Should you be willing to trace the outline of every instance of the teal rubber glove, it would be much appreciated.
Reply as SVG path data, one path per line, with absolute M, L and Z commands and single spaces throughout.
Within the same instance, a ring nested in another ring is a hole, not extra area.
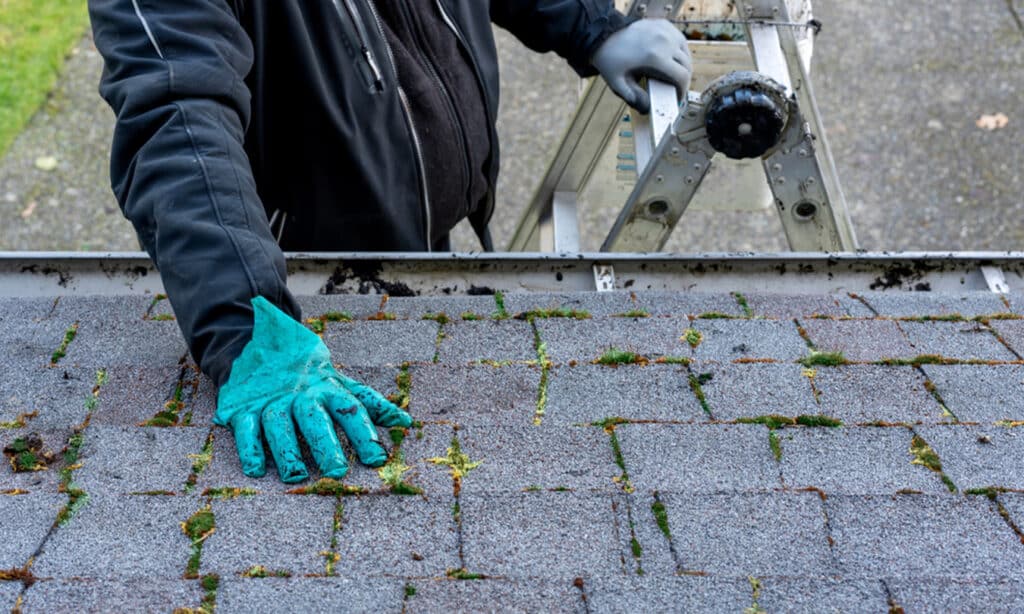
M 644 114 L 650 111 L 650 97 L 640 83 L 641 77 L 648 77 L 674 84 L 680 97 L 685 99 L 689 88 L 692 72 L 692 61 L 686 37 L 667 19 L 639 19 L 611 35 L 596 51 L 591 60 L 592 65 L 599 71 L 612 90 L 628 104 Z
M 372 467 L 382 466 L 388 456 L 380 442 L 375 425 L 410 427 L 412 422 L 410 416 L 373 389 L 337 372 L 331 363 L 329 350 L 317 335 L 260 296 L 252 299 L 255 318 L 252 338 L 234 363 L 227 383 L 220 390 L 213 423 L 233 429 L 243 473 L 251 477 L 262 477 L 267 471 L 261 436 L 265 438 L 283 482 L 292 483 L 307 479 L 308 471 L 301 457 L 295 426 L 304 437 L 323 476 L 338 479 L 345 475 L 349 467 L 332 421 L 341 426 L 361 462 Z

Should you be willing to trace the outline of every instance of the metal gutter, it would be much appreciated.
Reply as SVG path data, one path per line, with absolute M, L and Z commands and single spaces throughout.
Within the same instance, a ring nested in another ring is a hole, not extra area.
M 374 293 L 440 295 L 490 292 L 495 290 L 560 292 L 594 290 L 594 265 L 612 266 L 619 290 L 726 291 L 807 294 L 880 290 L 950 292 L 991 290 L 982 269 L 1001 271 L 1010 292 L 1024 292 L 1024 252 L 867 252 L 836 254 L 804 253 L 609 254 L 605 253 L 560 254 L 540 253 L 288 253 L 289 285 L 296 294 L 330 293 Z M 162 285 L 153 264 L 143 252 L 0 252 L 0 296 L 115 295 L 162 292 Z

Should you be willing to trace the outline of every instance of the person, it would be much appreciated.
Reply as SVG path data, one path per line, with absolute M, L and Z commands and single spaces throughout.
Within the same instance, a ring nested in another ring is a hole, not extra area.
M 286 287 L 285 251 L 447 251 L 448 234 L 457 222 L 468 217 L 486 250 L 492 249 L 487 224 L 493 212 L 499 153 L 495 124 L 499 98 L 498 65 L 491 23 L 508 30 L 533 51 L 558 53 L 583 77 L 600 74 L 620 97 L 643 113 L 650 104 L 639 80 L 649 76 L 674 83 L 682 94 L 688 89 L 692 63 L 685 38 L 667 19 L 627 19 L 608 0 L 286 0 L 88 0 L 95 43 L 105 62 L 99 91 L 117 115 L 110 162 L 112 190 L 157 268 L 193 358 L 219 388 L 215 423 L 232 428 L 244 473 L 254 477 L 266 473 L 265 440 L 283 482 L 297 482 L 309 477 L 298 447 L 297 425 L 324 477 L 341 478 L 349 467 L 331 419 L 340 424 L 362 463 L 378 467 L 388 458 L 373 426 L 409 426 L 411 418 L 374 390 L 335 371 L 324 343 L 301 323 L 300 308 Z

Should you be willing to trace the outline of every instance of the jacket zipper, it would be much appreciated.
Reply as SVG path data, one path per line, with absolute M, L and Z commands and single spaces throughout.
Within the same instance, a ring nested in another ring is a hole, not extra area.
M 435 0 L 435 4 L 440 12 L 442 19 L 463 46 L 468 56 L 471 60 L 488 117 L 488 130 L 493 148 L 497 138 L 493 125 L 495 117 L 490 106 L 483 78 L 476 58 L 466 40 L 446 9 L 442 0 Z M 485 217 L 485 225 L 493 215 L 495 203 L 494 186 L 488 192 L 487 213 Z
M 356 7 L 352 4 L 352 0 L 332 0 L 334 6 L 340 18 L 344 21 L 344 16 L 342 12 L 342 1 L 344 4 L 344 9 L 347 13 L 356 30 L 360 51 L 370 70 L 374 80 L 374 86 L 378 92 L 383 91 L 383 75 L 368 45 L 368 36 L 358 14 Z
M 432 236 L 430 204 L 427 188 L 425 167 L 420 140 L 413 119 L 409 103 L 406 94 L 398 82 L 398 75 L 393 53 L 384 33 L 381 20 L 372 0 L 365 0 L 373 17 L 381 41 L 387 53 L 391 71 L 395 78 L 396 88 L 410 134 L 411 134 L 420 182 L 420 186 L 422 197 L 422 205 L 425 223 L 425 248 L 427 252 L 432 251 L 431 235 Z
M 415 38 L 416 50 L 423 62 L 435 87 L 441 94 L 447 111 L 455 125 L 457 137 L 459 141 L 459 151 L 467 187 L 472 183 L 472 173 L 468 157 L 468 143 L 465 133 L 464 126 L 458 113 L 451 92 L 444 84 L 433 61 L 424 51 L 423 40 L 418 31 L 419 25 L 412 13 L 404 3 L 400 3 L 400 7 L 410 24 L 410 28 Z

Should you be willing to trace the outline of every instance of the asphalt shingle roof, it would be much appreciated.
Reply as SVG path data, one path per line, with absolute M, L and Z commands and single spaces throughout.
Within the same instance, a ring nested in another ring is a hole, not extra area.
M 243 477 L 229 430 L 211 426 L 216 390 L 188 358 L 168 305 L 149 296 L 1 299 L 0 445 L 39 434 L 47 467 L 26 473 L 0 465 L 0 610 L 20 604 L 24 611 L 133 610 L 217 605 L 218 612 L 329 609 L 420 612 L 492 609 L 534 611 L 744 610 L 841 611 L 1019 609 L 1024 601 L 1024 370 L 1021 322 L 1010 303 L 990 294 L 758 295 L 618 292 L 459 297 L 391 298 L 343 295 L 300 298 L 308 317 L 345 310 L 352 321 L 325 321 L 323 336 L 344 371 L 391 395 L 406 395 L 416 424 L 401 443 L 406 482 L 422 494 L 391 493 L 374 470 L 352 464 L 344 494 L 299 494 L 273 477 Z M 455 443 L 477 465 L 456 480 L 441 459 Z M 182 525 L 199 514 L 212 515 L 213 529 L 187 536 Z

